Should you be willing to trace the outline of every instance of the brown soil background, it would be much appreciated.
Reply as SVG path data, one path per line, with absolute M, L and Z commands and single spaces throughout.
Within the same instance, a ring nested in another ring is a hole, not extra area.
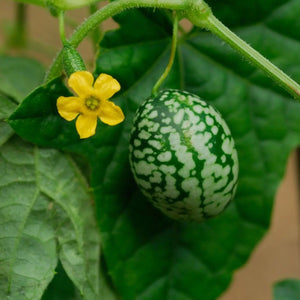
M 229 288 L 219 299 L 222 300 L 272 300 L 272 287 L 273 283 L 281 279 L 297 277 L 300 278 L 300 233 L 299 226 L 300 222 L 299 205 L 300 201 L 299 188 L 299 175 L 296 167 L 297 160 L 294 152 L 289 159 L 284 179 L 278 190 L 272 218 L 271 228 L 264 238 L 252 254 L 248 262 L 234 274 L 233 280 Z M 53 17 L 44 9 L 32 6 L 29 6 L 27 11 L 29 23 L 27 28 L 31 39 L 30 46 L 31 49 L 21 53 L 32 56 L 42 61 L 45 65 L 49 65 L 56 52 L 60 45 L 57 20 Z M 4 28 L 8 28 L 12 23 L 14 16 L 14 2 L 11 0 L 0 0 L 0 49 L 2 49 L 4 42 Z M 92 49 L 89 42 L 84 42 L 80 45 L 79 49 L 86 61 L 91 61 Z M 87 9 L 75 10 L 68 14 L 72 19 L 79 23 L 87 16 Z M 103 25 L 107 28 L 112 28 L 116 25 L 110 20 Z M 20 54 L 20 51 L 10 50 L 10 54 Z M 45 49 L 49 54 L 42 54 Z M 206 300 L 199 297 L 197 300 Z

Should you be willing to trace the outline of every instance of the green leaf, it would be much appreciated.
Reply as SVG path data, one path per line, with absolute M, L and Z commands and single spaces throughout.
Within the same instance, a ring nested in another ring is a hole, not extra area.
M 13 140 L 0 148 L 0 167 L 2 171 L 2 175 L 0 181 L 0 196 L 1 200 L 0 209 L 1 230 L 0 247 L 0 259 L 1 263 L 0 276 L 0 298 L 3 299 L 40 299 L 44 290 L 53 277 L 57 260 L 55 236 L 55 230 L 51 223 L 51 212 L 48 208 L 49 202 L 47 198 L 38 188 L 36 174 L 34 149 L 30 146 L 24 144 L 17 140 Z
M 121 300 L 121 299 L 117 294 L 115 290 L 107 272 L 107 270 L 104 263 L 101 264 L 100 277 L 100 299 L 109 300 Z
M 1 103 L 0 108 L 0 119 L 3 120 L 7 118 L 13 113 L 16 108 L 16 105 L 12 100 L 5 96 L 0 94 L 0 99 Z
M 126 12 L 116 18 L 120 25 L 120 29 L 107 34 L 102 43 L 101 55 L 97 61 L 96 74 L 103 72 L 111 74 L 121 82 L 122 92 L 113 100 L 122 107 L 126 116 L 125 122 L 115 127 L 99 125 L 95 136 L 87 140 L 77 140 L 74 123 L 60 120 L 55 109 L 56 100 L 59 94 L 68 95 L 67 91 L 58 79 L 30 95 L 10 118 L 10 123 L 17 132 L 30 141 L 83 154 L 89 159 L 92 170 L 92 182 L 96 203 L 97 214 L 108 271 L 123 299 L 173 299 L 198 299 L 200 294 L 206 300 L 215 299 L 226 289 L 235 270 L 245 263 L 253 250 L 268 228 L 275 192 L 283 175 L 287 158 L 291 150 L 300 144 L 300 104 L 293 101 L 258 70 L 244 62 L 242 58 L 207 32 L 196 31 L 181 37 L 175 65 L 163 86 L 184 89 L 199 95 L 219 110 L 228 124 L 235 139 L 240 161 L 240 177 L 236 198 L 222 215 L 201 224 L 189 224 L 177 223 L 166 218 L 148 203 L 137 189 L 131 174 L 128 161 L 128 141 L 135 109 L 150 95 L 153 84 L 160 76 L 168 61 L 170 50 L 170 27 L 167 20 L 161 12 L 148 10 Z M 259 18 L 254 18 L 253 14 L 244 14 L 242 25 L 238 29 L 239 35 L 300 82 L 300 74 L 298 70 L 300 37 L 288 36 L 275 26 L 276 20 L 290 24 L 292 31 L 296 31 L 297 25 L 290 16 L 300 14 L 299 1 L 291 1 L 280 7 L 278 0 L 268 0 L 259 12 Z M 240 10 L 234 9 L 224 16 L 225 21 L 231 16 L 236 23 L 242 4 L 232 0 Z M 216 14 L 220 14 L 226 1 L 218 1 Z M 247 3 L 247 10 L 254 12 L 255 2 Z M 56 131 L 52 130 L 55 126 L 60 128 Z M 260 23 L 251 23 L 259 19 Z
M 99 283 L 99 236 L 90 202 L 90 196 L 87 191 L 86 185 L 73 162 L 64 155 L 55 150 L 39 149 L 23 142 L 18 138 L 12 138 L 0 148 L 0 167 L 2 171 L 0 182 L 0 196 L 1 200 L 0 209 L 1 228 L 0 233 L 0 259 L 1 263 L 0 276 L 0 299 L 40 299 L 45 289 L 53 277 L 55 268 L 59 257 L 68 275 L 73 281 L 83 295 L 83 299 L 96 299 L 99 295 L 98 287 Z
M 134 40 L 132 31 L 128 29 L 142 17 L 140 12 L 135 15 L 129 15 L 117 18 L 121 26 L 121 30 L 109 33 L 103 41 L 103 51 L 97 62 L 97 73 L 106 72 L 114 75 L 124 88 L 121 103 L 125 103 L 127 121 L 119 138 L 118 146 L 112 156 L 107 149 L 102 149 L 101 163 L 104 167 L 103 173 L 105 177 L 94 175 L 94 185 L 100 185 L 96 194 L 98 206 L 98 217 L 103 238 L 104 252 L 110 272 L 124 299 L 198 299 L 200 294 L 204 299 L 216 299 L 229 284 L 233 271 L 244 263 L 269 226 L 270 218 L 274 195 L 284 171 L 288 155 L 295 146 L 300 144 L 300 105 L 289 100 L 285 94 L 262 76 L 260 72 L 248 65 L 227 46 L 220 47 L 220 41 L 208 33 L 195 33 L 189 37 L 183 38 L 180 44 L 176 63 L 166 85 L 183 89 L 196 93 L 219 109 L 228 123 L 235 138 L 240 159 L 240 178 L 236 199 L 223 215 L 200 225 L 192 224 L 178 224 L 166 219 L 153 209 L 136 190 L 129 171 L 126 148 L 133 113 L 136 107 L 150 94 L 151 88 L 168 59 L 168 46 L 170 37 L 162 33 L 153 41 L 147 41 L 142 44 Z M 299 42 L 293 41 L 285 44 L 290 55 L 285 55 L 281 40 L 288 41 L 289 39 L 275 33 L 266 32 L 265 25 L 243 27 L 238 32 L 255 47 L 259 46 L 260 50 L 291 73 L 292 69 L 285 68 L 300 60 L 298 54 Z M 147 28 L 140 26 L 140 33 L 157 29 L 157 19 L 146 14 L 145 19 L 153 24 Z M 163 48 L 160 53 L 152 56 L 150 48 L 158 39 Z M 300 80 L 300 76 L 293 72 L 294 78 Z M 115 136 L 106 144 L 111 145 Z M 268 16 L 268 23 L 273 19 Z M 124 64 L 131 67 L 126 69 Z
M 42 83 L 44 75 L 44 67 L 39 63 L 35 60 L 26 58 L 16 57 L 11 57 L 4 55 L 0 55 L 0 92 L 1 92 L 13 98 L 19 102 L 24 99 L 27 94 Z
M 99 292 L 99 251 L 100 247 L 99 234 L 95 222 L 86 183 L 72 160 L 66 158 L 58 152 L 49 150 L 48 152 L 44 152 L 40 151 L 39 166 L 39 183 L 44 194 L 49 198 L 54 200 L 52 209 L 55 211 L 54 222 L 57 226 L 56 236 L 59 244 L 59 257 L 62 264 L 68 275 L 82 294 L 84 299 L 97 299 Z
M 286 0 L 265 0 L 263 3 L 259 0 L 252 0 L 251 2 L 247 2 L 234 0 L 220 0 L 222 1 L 214 0 L 206 0 L 213 10 L 214 14 L 223 21 L 226 25 L 231 27 L 242 26 L 250 26 L 256 23 L 263 22 L 274 12 L 278 11 L 278 7 L 281 11 L 285 4 L 292 1 Z
M 39 87 L 30 94 L 23 100 L 22 104 L 12 115 L 9 120 L 9 124 L 14 128 L 19 127 L 18 134 L 24 138 L 39 145 L 57 147 L 62 147 L 67 144 L 72 144 L 79 141 L 79 137 L 74 130 L 74 124 L 65 121 L 57 114 L 56 102 L 57 98 L 62 95 L 66 96 L 70 96 L 71 94 L 63 84 L 60 77 L 44 85 Z M 34 128 L 35 134 L 33 131 Z
M 274 296 L 273 300 L 298 300 L 300 297 L 300 280 L 298 279 L 286 279 L 276 283 L 276 284 L 273 291 Z
M 85 156 L 93 155 L 101 145 L 107 141 L 107 136 L 113 135 L 121 129 L 123 124 L 113 127 L 98 122 L 98 129 L 96 135 L 88 139 L 81 140 L 75 128 L 75 122 L 69 122 L 61 118 L 57 113 L 56 103 L 59 96 L 70 96 L 71 94 L 64 84 L 61 78 L 57 78 L 44 85 L 39 87 L 25 98 L 22 103 L 10 117 L 7 122 L 13 127 L 22 138 L 39 145 L 53 147 L 70 151 L 81 154 Z M 121 104 L 117 98 L 115 104 Z
M 14 133 L 12 129 L 6 122 L 6 120 L 16 108 L 16 104 L 12 101 L 3 95 L 0 94 L 0 146 L 4 144 L 13 134 Z

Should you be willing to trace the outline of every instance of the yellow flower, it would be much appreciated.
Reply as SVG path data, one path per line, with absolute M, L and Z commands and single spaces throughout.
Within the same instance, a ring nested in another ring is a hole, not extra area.
M 90 137 L 95 134 L 98 116 L 102 122 L 112 126 L 121 123 L 125 118 L 121 108 L 110 101 L 107 100 L 120 90 L 120 85 L 116 79 L 109 75 L 101 73 L 94 83 L 93 75 L 87 71 L 78 71 L 70 75 L 68 82 L 69 85 L 78 96 L 76 97 L 64 97 L 62 96 L 57 99 L 57 108 L 60 115 L 62 117 L 68 121 L 74 120 L 78 116 L 76 123 L 76 129 L 81 139 Z

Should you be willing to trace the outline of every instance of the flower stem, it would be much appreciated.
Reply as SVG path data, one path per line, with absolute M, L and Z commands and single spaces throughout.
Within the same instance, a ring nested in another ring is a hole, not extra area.
M 159 89 L 161 85 L 167 77 L 170 72 L 173 65 L 176 53 L 177 44 L 178 30 L 178 17 L 176 13 L 177 12 L 175 12 L 173 24 L 173 32 L 172 41 L 171 52 L 168 64 L 166 68 L 163 73 L 154 86 L 152 90 L 152 95 L 155 97 L 158 93 L 158 89 Z
M 227 43 L 233 48 L 239 52 L 245 57 L 252 63 L 265 72 L 267 75 L 299 101 L 300 101 L 300 85 L 292 79 L 285 73 L 277 67 L 266 58 L 244 41 L 235 34 L 230 30 L 222 23 L 211 13 L 205 20 L 206 21 L 201 20 L 200 26 L 205 28 L 209 30 L 214 34 L 219 37 Z

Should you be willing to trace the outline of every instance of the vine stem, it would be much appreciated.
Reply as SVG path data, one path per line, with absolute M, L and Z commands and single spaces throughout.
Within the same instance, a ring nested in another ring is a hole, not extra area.
M 83 22 L 73 34 L 68 41 L 73 47 L 77 47 L 82 40 L 103 21 L 127 9 L 132 8 L 146 7 L 151 8 L 160 8 L 169 9 L 174 11 L 178 11 L 187 17 L 195 25 L 207 29 L 230 45 L 255 65 L 261 69 L 300 102 L 300 86 L 286 74 L 235 34 L 230 30 L 213 15 L 209 6 L 202 0 L 119 0 L 110 3 L 90 16 L 87 20 Z M 61 51 L 55 59 L 46 76 L 46 82 L 60 75 L 62 70 Z
M 67 42 L 76 47 L 77 47 L 82 40 L 87 36 L 89 32 L 95 29 L 100 23 L 109 18 L 127 9 L 143 7 L 147 8 L 161 8 L 173 10 L 184 10 L 188 8 L 190 0 L 163 0 L 159 1 L 155 0 L 120 0 L 111 2 L 93 14 L 87 19 L 78 27 L 70 38 Z M 45 82 L 47 82 L 55 78 L 61 74 L 62 68 L 62 63 L 61 59 L 62 51 L 60 51 L 54 60 L 48 71 L 46 75 Z
M 266 58 L 230 30 L 222 23 L 221 23 L 213 14 L 209 15 L 204 24 L 205 28 L 209 30 L 214 34 L 219 37 L 227 43 L 233 48 L 239 52 L 251 62 L 266 73 L 270 77 L 298 100 L 300 101 L 300 85 L 292 79 L 285 73 L 277 67 Z
M 173 24 L 173 32 L 172 41 L 171 52 L 168 64 L 166 68 L 163 73 L 154 86 L 152 90 L 152 94 L 154 97 L 157 96 L 158 92 L 158 90 L 163 82 L 167 77 L 170 72 L 173 65 L 176 53 L 177 44 L 178 32 L 178 16 L 175 12 Z

